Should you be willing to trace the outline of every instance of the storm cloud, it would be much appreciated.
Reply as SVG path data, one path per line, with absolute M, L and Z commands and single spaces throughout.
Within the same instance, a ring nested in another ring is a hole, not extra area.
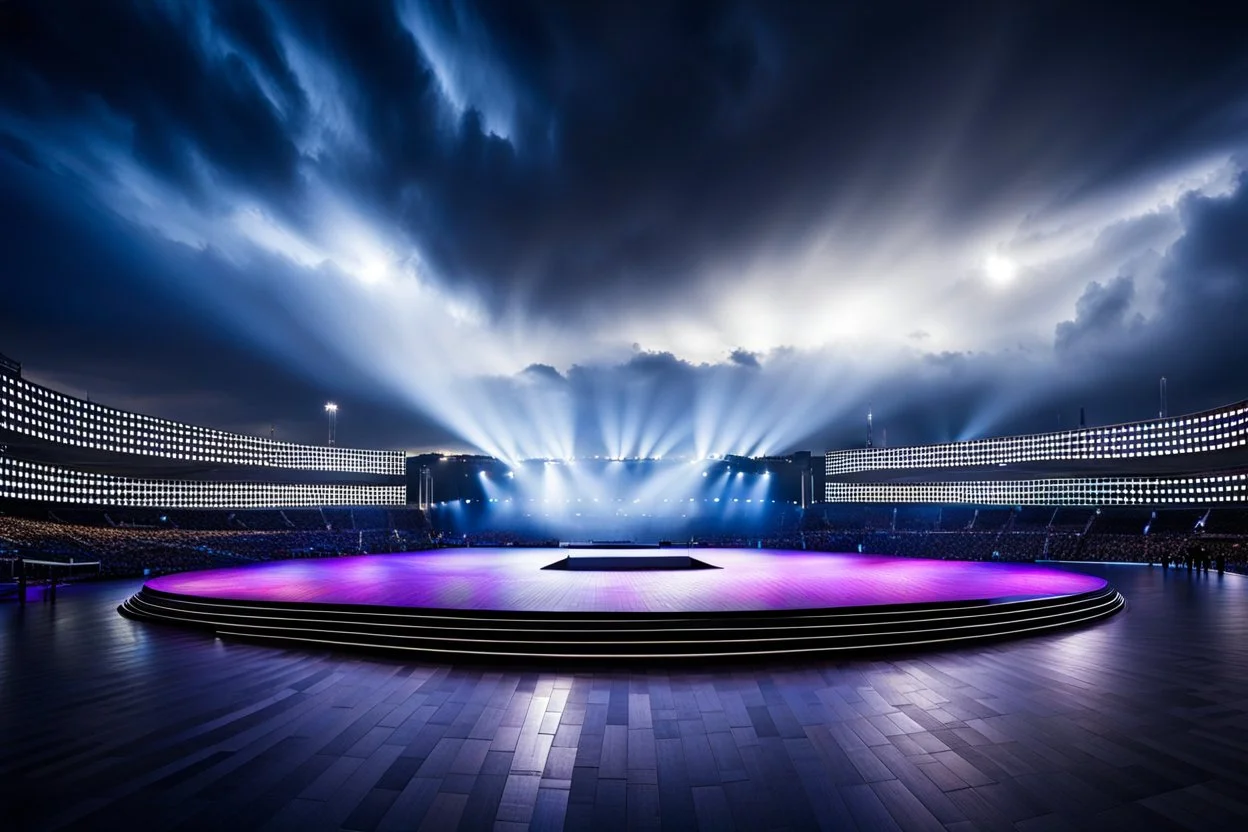
M 46 382 L 164 415 L 255 431 L 277 422 L 308 442 L 317 438 L 317 401 L 343 399 L 342 441 L 414 448 L 457 445 L 502 454 L 770 452 L 859 441 L 868 405 L 899 442 L 1058 426 L 1082 405 L 1101 420 L 1146 416 L 1157 376 L 1169 375 L 1172 406 L 1203 407 L 1246 396 L 1224 370 L 1243 350 L 1236 330 L 1246 308 L 1244 50 L 1232 21 L 1182 3 L 1119 11 L 1076 4 L 664 4 L 336 2 L 72 3 L 8 0 L 0 5 L 0 174 L 6 255 L 0 345 Z

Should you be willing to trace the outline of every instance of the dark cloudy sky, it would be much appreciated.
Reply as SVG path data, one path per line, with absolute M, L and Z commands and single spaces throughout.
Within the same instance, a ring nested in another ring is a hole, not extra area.
M 1248 155 L 1248 53 L 1242 21 L 1214 4 L 872 2 L 859 4 L 414 2 L 79 2 L 0 0 L 0 351 L 22 361 L 33 379 L 125 408 L 311 442 L 321 438 L 321 403 L 339 399 L 343 443 L 408 448 L 474 448 L 505 455 L 774 452 L 860 443 L 868 406 L 896 444 L 1075 425 L 1082 405 L 1093 423 L 1155 416 L 1157 378 L 1168 376 L 1172 412 L 1248 398 Z

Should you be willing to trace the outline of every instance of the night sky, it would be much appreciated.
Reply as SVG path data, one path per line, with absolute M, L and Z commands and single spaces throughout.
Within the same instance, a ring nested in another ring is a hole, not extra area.
M 1081 405 L 1091 424 L 1155 417 L 1159 377 L 1167 376 L 1171 414 L 1248 399 L 1248 42 L 1230 4 L 955 3 L 720 3 L 137 2 L 0 1 L 0 351 L 22 362 L 30 379 L 111 405 L 212 426 L 311 442 L 324 441 L 323 402 L 338 401 L 341 444 L 531 456 L 814 452 L 863 443 L 868 407 L 892 445 L 1076 426 Z

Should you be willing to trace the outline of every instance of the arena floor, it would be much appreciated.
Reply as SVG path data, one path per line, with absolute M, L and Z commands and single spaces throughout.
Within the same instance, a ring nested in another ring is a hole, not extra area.
M 132 621 L 115 613 L 141 582 L 109 582 L 63 589 L 55 601 L 0 605 L 0 805 L 14 829 L 752 829 L 1230 829 L 1248 826 L 1248 582 L 1244 578 L 1125 566 L 1078 566 L 1071 570 L 1108 580 L 1130 600 L 1123 612 L 1090 626 L 1004 642 L 865 658 L 652 667 L 452 664 L 221 641 L 199 632 Z

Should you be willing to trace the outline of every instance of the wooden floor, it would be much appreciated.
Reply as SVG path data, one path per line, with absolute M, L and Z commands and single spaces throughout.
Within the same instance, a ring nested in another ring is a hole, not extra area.
M 1129 598 L 1127 611 L 1086 629 L 989 646 L 863 660 L 657 670 L 450 666 L 220 642 L 200 634 L 123 619 L 114 607 L 139 587 L 134 581 L 63 590 L 56 602 L 0 606 L 0 829 L 43 829 L 676 829 L 1248 829 L 1248 579 L 1123 566 L 1086 568 L 1107 578 Z

